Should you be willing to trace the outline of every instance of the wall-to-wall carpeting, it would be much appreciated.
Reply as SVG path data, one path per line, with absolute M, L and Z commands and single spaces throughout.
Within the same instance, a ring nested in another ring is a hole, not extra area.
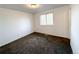
M 0 47 L 0 54 L 71 54 L 72 52 L 72 50 L 70 46 L 70 40 L 66 38 L 57 37 L 55 36 L 47 35 L 39 33 L 34 32 L 34 33 L 31 34 L 22 38 L 15 41 L 4 46 Z

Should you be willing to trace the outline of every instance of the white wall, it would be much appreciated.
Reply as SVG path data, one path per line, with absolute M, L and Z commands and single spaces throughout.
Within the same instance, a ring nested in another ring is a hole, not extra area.
M 79 53 L 79 5 L 78 5 L 74 4 L 76 5 L 71 5 L 71 46 L 74 54 L 75 53 Z
M 33 32 L 33 19 L 32 14 L 26 13 L 21 12 L 7 9 L 0 8 L 0 46 L 4 45 L 13 41 L 24 36 Z
M 50 10 L 45 12 L 39 13 L 35 15 L 35 31 L 38 32 L 49 34 L 53 35 L 58 36 L 69 38 L 69 32 L 70 34 L 69 29 L 69 6 L 63 6 L 65 7 L 61 7 Z M 48 26 L 44 25 L 46 26 L 41 26 L 40 23 L 39 15 L 47 12 L 53 12 L 54 16 L 54 25 Z

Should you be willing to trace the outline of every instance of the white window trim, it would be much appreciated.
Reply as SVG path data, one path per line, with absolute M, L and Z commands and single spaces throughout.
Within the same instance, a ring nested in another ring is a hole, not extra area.
M 48 24 L 44 25 L 39 24 L 42 26 L 50 26 L 54 25 L 54 17 L 53 12 L 48 12 L 40 14 L 39 19 L 41 15 L 46 15 L 46 24 L 47 22 L 47 14 L 48 14 L 52 13 L 53 17 L 53 24 L 49 25 Z

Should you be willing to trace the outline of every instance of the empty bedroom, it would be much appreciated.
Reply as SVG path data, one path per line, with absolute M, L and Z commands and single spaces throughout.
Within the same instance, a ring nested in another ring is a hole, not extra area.
M 60 4 L 0 4 L 0 54 L 68 54 L 79 53 L 78 50 L 79 52 L 78 47 L 79 46 L 75 44 L 77 43 L 79 44 L 77 40 L 76 40 L 78 36 L 74 35 L 78 32 L 74 32 L 79 30 L 74 30 L 78 27 L 76 27 L 77 21 L 78 20 L 74 21 L 74 18 L 78 18 L 77 14 L 78 15 L 79 14 L 78 10 L 79 5 Z M 75 21 L 76 23 L 76 24 L 74 23 Z

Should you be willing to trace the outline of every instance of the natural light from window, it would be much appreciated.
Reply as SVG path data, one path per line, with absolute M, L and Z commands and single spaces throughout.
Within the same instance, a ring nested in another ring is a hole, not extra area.
M 40 25 L 53 25 L 53 13 L 50 13 L 46 14 L 40 15 Z

